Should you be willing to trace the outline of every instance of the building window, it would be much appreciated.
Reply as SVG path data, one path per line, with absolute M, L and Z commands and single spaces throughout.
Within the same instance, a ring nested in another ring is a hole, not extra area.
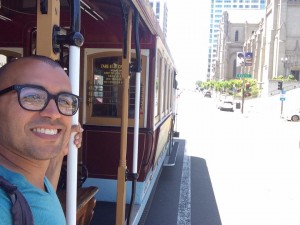
M 157 2 L 156 5 L 156 14 L 159 14 L 160 10 L 160 2 Z
M 238 30 L 236 31 L 235 32 L 235 41 L 237 42 L 239 38 L 239 36 L 238 38 L 239 34 Z
M 234 59 L 233 64 L 233 71 L 232 69 L 233 72 L 232 76 L 235 77 L 236 77 L 236 59 Z

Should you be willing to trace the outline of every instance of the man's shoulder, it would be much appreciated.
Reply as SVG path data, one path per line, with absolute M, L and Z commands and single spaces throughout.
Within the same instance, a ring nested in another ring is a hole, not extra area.
M 1 220 L 0 221 L 0 225 L 7 225 L 12 224 L 12 217 L 10 209 L 11 209 L 12 205 L 10 200 L 6 192 L 0 186 L 0 216 Z
M 0 209 L 3 208 L 7 209 L 8 208 L 9 210 L 12 205 L 11 201 L 8 194 L 5 190 L 5 188 L 7 188 L 3 181 L 8 181 L 5 178 L 4 179 L 0 173 L 0 181 L 1 181 L 3 182 L 0 182 Z

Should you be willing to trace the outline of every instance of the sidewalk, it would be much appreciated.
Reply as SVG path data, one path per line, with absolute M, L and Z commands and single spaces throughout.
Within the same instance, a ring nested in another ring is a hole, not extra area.
M 280 95 L 273 95 L 275 96 L 268 97 L 264 97 L 248 99 L 245 99 L 244 104 L 244 111 L 243 115 L 246 117 L 255 117 L 255 118 L 259 117 L 263 119 L 267 119 L 276 118 L 280 119 L 281 117 L 281 105 L 282 103 L 280 99 Z M 296 89 L 291 91 L 290 91 L 285 94 L 285 101 L 283 101 L 282 110 L 282 116 L 291 110 L 296 109 L 300 107 L 300 89 Z M 237 112 L 241 110 L 237 109 Z

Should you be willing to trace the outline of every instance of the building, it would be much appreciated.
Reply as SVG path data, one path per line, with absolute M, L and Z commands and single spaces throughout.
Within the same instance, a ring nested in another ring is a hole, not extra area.
M 211 79 L 212 73 L 212 67 L 216 58 L 217 46 L 218 37 L 219 29 L 219 25 L 221 21 L 223 15 L 223 11 L 230 10 L 245 10 L 243 9 L 252 10 L 256 10 L 260 9 L 261 10 L 265 8 L 265 0 L 211 0 L 210 24 L 209 37 L 208 61 L 207 78 L 209 80 Z
M 235 78 L 237 73 L 241 73 L 242 68 L 237 61 L 238 59 L 237 52 L 243 52 L 244 44 L 248 38 L 258 30 L 264 17 L 264 10 L 229 10 L 224 12 L 219 26 L 219 30 L 217 42 L 217 49 L 215 58 L 212 64 L 212 70 L 210 75 L 210 79 L 217 80 L 226 80 L 230 79 Z
M 164 35 L 164 37 L 167 37 L 167 33 L 168 15 L 168 9 L 167 5 L 166 0 L 151 0 L 149 1 L 151 6 L 152 7 L 156 17 L 157 17 L 160 26 Z
M 251 24 L 251 27 L 246 21 L 244 24 L 245 38 L 244 42 L 230 42 L 234 36 L 239 23 L 234 23 L 226 25 L 226 21 L 230 21 L 232 12 L 224 13 L 220 27 L 219 44 L 217 50 L 216 62 L 214 65 L 214 70 L 213 74 L 215 79 L 230 79 L 235 78 L 234 75 L 238 73 L 251 74 L 252 78 L 257 79 L 258 83 L 262 85 L 260 87 L 263 91 L 263 95 L 269 88 L 270 80 L 281 75 L 285 77 L 291 74 L 298 80 L 300 75 L 300 25 L 297 21 L 300 21 L 300 0 L 267 0 L 263 18 L 256 24 Z M 240 51 L 243 52 L 252 52 L 252 66 L 236 67 L 236 53 Z M 228 29 L 229 26 L 234 29 Z

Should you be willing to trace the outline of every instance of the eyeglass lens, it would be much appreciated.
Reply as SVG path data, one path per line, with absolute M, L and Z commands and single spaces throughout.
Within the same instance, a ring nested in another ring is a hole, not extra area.
M 51 96 L 51 95 L 44 90 L 36 87 L 26 87 L 26 86 L 21 88 L 19 95 L 19 99 L 21 106 L 25 109 L 33 111 L 39 111 L 44 109 L 47 105 L 50 100 Z M 61 93 L 56 96 L 55 97 L 55 101 L 59 111 L 61 114 L 69 116 L 74 115 L 78 109 L 78 98 L 74 95 L 67 93 Z

